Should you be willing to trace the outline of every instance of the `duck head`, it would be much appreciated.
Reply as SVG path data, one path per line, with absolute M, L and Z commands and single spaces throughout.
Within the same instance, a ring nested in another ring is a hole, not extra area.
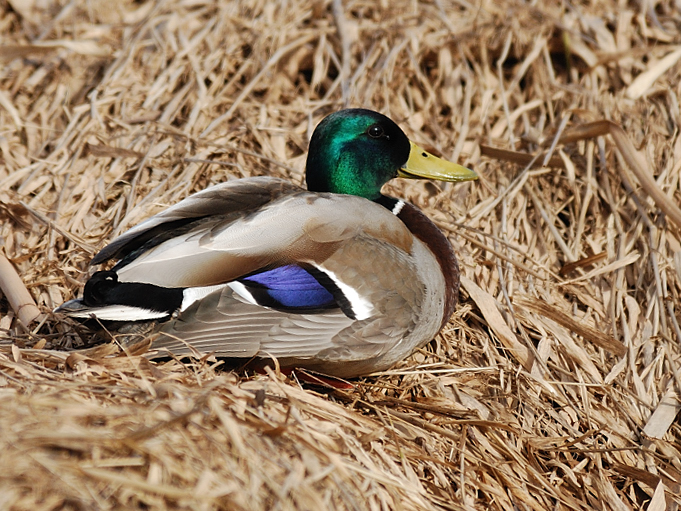
M 311 139 L 307 160 L 306 175 L 308 190 L 318 192 L 327 192 L 356 195 L 375 201 L 381 198 L 381 187 L 395 177 L 418 179 L 422 178 L 454 182 L 477 179 L 476 173 L 460 165 L 443 160 L 427 152 L 411 141 L 394 122 L 382 114 L 364 109 L 347 109 L 331 114 L 322 120 L 315 130 Z

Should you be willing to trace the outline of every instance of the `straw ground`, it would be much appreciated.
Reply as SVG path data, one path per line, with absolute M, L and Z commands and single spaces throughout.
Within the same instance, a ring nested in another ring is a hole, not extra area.
M 678 509 L 681 490 L 681 431 L 679 427 L 681 248 L 680 29 L 679 2 L 536 2 L 365 0 L 209 1 L 0 0 L 0 219 L 2 295 L 0 311 L 0 509 L 41 509 Z M 359 380 L 351 391 L 308 389 L 276 372 L 244 376 L 222 370 L 220 360 L 149 362 L 143 355 L 148 345 L 123 353 L 114 343 L 87 349 L 89 334 L 49 311 L 80 292 L 92 255 L 117 234 L 193 192 L 227 179 L 272 174 L 301 184 L 308 137 L 321 117 L 344 106 L 367 106 L 392 116 L 417 143 L 478 170 L 481 181 L 460 186 L 396 181 L 388 190 L 417 204 L 448 234 L 460 257 L 463 272 L 462 303 L 444 331 L 430 345 L 390 371 Z

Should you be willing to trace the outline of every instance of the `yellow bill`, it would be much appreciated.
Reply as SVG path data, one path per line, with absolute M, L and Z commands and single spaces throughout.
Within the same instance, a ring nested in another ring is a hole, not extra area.
M 405 165 L 398 172 L 398 177 L 414 179 L 429 179 L 452 182 L 468 181 L 477 179 L 478 175 L 473 171 L 461 165 L 444 160 L 429 153 L 410 140 L 411 148 L 409 158 Z

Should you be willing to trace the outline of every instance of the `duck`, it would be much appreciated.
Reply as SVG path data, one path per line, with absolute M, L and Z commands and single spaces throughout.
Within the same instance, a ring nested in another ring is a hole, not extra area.
M 432 155 L 410 140 L 396 123 L 381 113 L 365 109 L 345 109 L 330 114 L 317 125 L 310 140 L 306 164 L 306 189 L 279 178 L 262 176 L 228 180 L 195 193 L 125 232 L 94 255 L 91 266 L 116 261 L 111 269 L 96 271 L 85 284 L 82 298 L 67 301 L 54 310 L 93 329 L 111 332 L 113 336 L 141 332 L 151 337 L 153 354 L 179 357 L 205 354 L 245 361 L 276 359 L 280 367 L 301 368 L 340 378 L 353 378 L 386 370 L 432 340 L 447 323 L 458 302 L 460 269 L 449 240 L 425 214 L 407 201 L 380 193 L 384 184 L 396 177 L 460 182 L 478 179 L 475 171 Z

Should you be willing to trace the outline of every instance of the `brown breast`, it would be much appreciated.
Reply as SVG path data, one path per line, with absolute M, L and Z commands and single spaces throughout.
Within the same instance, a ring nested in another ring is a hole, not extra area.
M 445 294 L 445 307 L 441 328 L 446 324 L 454 310 L 458 301 L 460 283 L 459 278 L 460 272 L 457 260 L 451 244 L 439 229 L 429 218 L 413 205 L 405 203 L 398 216 L 413 234 L 429 248 L 436 258 L 441 268 L 446 285 Z

